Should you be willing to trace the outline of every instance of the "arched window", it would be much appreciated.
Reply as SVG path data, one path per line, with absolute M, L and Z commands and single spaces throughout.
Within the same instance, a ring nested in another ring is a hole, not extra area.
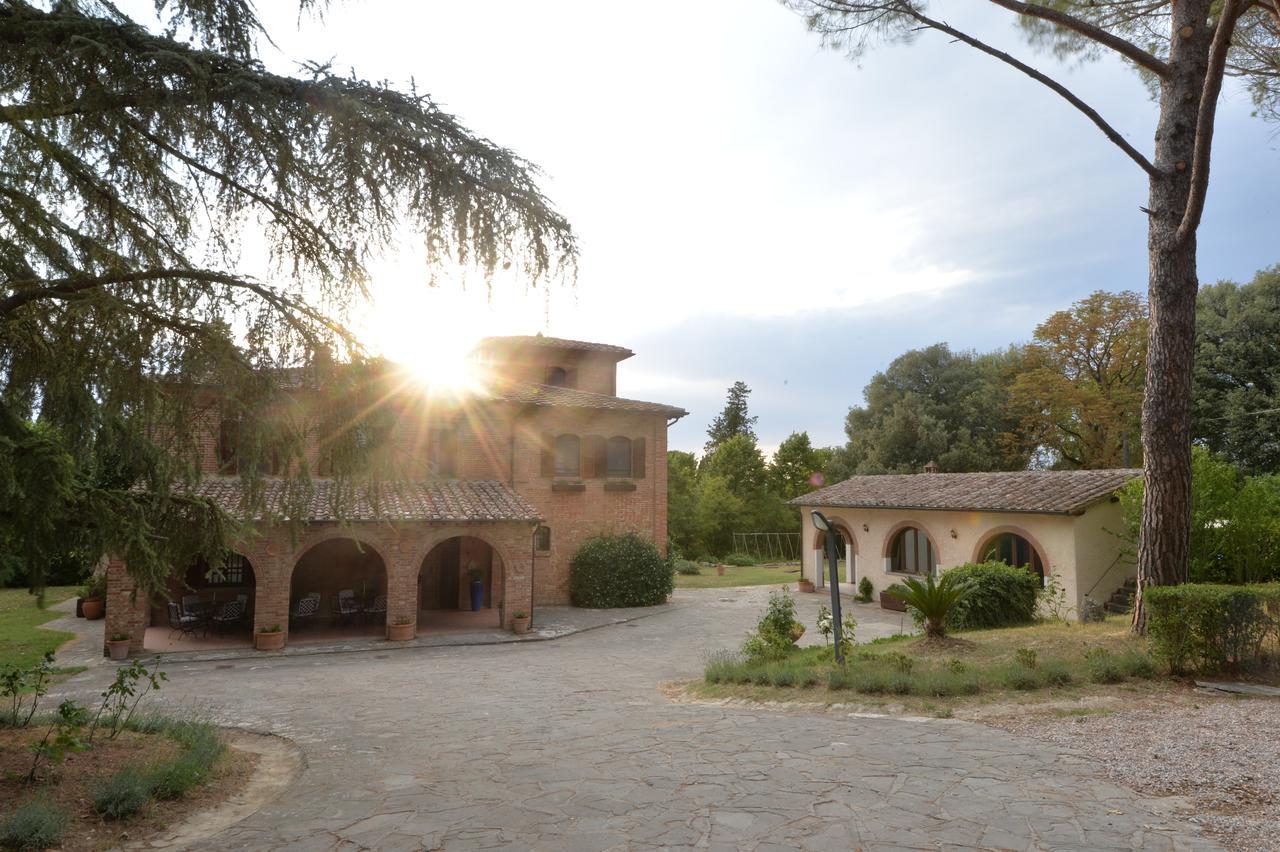
M 632 459 L 632 443 L 631 439 L 619 436 L 608 438 L 607 447 L 607 475 L 613 477 L 628 477 L 632 475 L 633 466 Z
M 555 440 L 554 463 L 554 472 L 556 476 L 570 476 L 575 477 L 580 475 L 581 456 L 580 447 L 580 439 L 577 435 L 561 434 Z
M 924 531 L 914 527 L 906 527 L 895 534 L 890 547 L 890 570 L 894 572 L 913 574 L 926 574 L 932 572 L 936 563 L 936 559 L 931 542 Z
M 981 558 L 985 561 L 1001 561 L 1016 567 L 1025 567 L 1043 580 L 1044 576 L 1044 567 L 1039 554 L 1033 545 L 1022 536 L 1006 531 L 988 540 L 982 549 Z
M 576 370 L 559 366 L 549 366 L 546 371 L 546 379 L 545 384 L 550 386 L 570 388 L 576 386 Z

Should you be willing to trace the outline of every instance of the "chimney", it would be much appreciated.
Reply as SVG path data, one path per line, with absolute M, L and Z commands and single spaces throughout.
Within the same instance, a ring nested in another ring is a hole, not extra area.
M 924 473 L 929 474 L 935 474 L 939 472 L 939 466 L 935 460 L 930 460 L 923 468 Z

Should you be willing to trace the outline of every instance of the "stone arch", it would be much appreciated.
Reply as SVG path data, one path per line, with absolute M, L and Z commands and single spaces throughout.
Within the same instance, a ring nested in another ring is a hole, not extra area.
M 388 602 L 392 584 L 394 563 L 390 556 L 390 549 L 376 537 L 357 530 L 337 528 L 318 532 L 307 538 L 295 549 L 284 588 L 287 592 L 290 614 L 294 612 L 301 598 L 319 594 L 319 609 L 312 615 L 291 618 L 296 627 L 319 625 L 348 631 L 357 629 L 360 634 L 385 632 L 389 617 Z
M 1037 539 L 1024 528 L 1013 525 L 1000 525 L 984 531 L 975 547 L 970 561 L 975 562 L 985 561 L 984 551 L 995 537 L 1006 534 L 1017 536 L 1026 541 L 1040 562 L 1041 569 L 1040 573 L 1042 580 L 1050 573 L 1050 564 L 1047 558 L 1046 552 Z
M 486 536 L 471 529 L 460 529 L 434 537 L 429 547 L 421 553 L 416 565 L 415 617 L 429 626 L 502 626 L 504 620 L 502 611 L 506 602 L 512 565 L 503 548 Z M 470 575 L 472 567 L 479 573 L 478 586 Z M 479 592 L 478 601 L 472 594 L 477 588 Z
M 899 534 L 907 529 L 916 529 L 924 533 L 932 551 L 933 562 L 930 566 L 930 573 L 937 571 L 941 554 L 936 538 L 926 524 L 918 520 L 904 520 L 892 526 L 886 534 L 882 543 L 881 556 L 885 561 L 885 567 L 886 573 L 900 573 L 892 572 L 889 562 L 891 558 L 894 544 Z
M 840 533 L 843 540 L 849 546 L 849 550 L 840 554 L 846 561 L 844 582 L 852 583 L 856 581 L 857 571 L 856 564 L 859 558 L 859 548 L 858 539 L 853 530 L 853 525 L 840 516 L 827 515 L 827 520 Z M 825 545 L 826 533 L 815 528 L 813 539 L 813 550 L 819 552 L 825 558 Z M 824 585 L 825 577 L 819 577 L 819 585 Z M 819 558 L 815 553 L 815 565 Z

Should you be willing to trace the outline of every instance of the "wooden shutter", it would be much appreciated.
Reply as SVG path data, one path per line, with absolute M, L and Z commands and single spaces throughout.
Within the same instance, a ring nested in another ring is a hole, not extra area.
M 632 439 L 632 478 L 637 479 L 641 479 L 645 478 L 646 472 L 646 439 L 642 437 Z
M 555 477 L 555 436 L 549 433 L 543 435 L 540 458 L 541 477 Z
M 603 436 L 595 435 L 589 435 L 584 438 L 583 451 L 583 478 L 604 478 L 607 473 L 607 445 L 606 440 Z

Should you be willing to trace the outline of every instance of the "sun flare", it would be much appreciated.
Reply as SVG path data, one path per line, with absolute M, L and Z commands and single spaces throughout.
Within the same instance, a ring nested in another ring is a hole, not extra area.
M 466 320 L 466 311 L 439 304 L 443 300 L 400 294 L 402 298 L 394 298 L 378 303 L 366 320 L 364 338 L 371 348 L 412 373 L 424 385 L 434 390 L 460 394 L 481 389 L 481 372 L 469 353 L 485 332 Z

